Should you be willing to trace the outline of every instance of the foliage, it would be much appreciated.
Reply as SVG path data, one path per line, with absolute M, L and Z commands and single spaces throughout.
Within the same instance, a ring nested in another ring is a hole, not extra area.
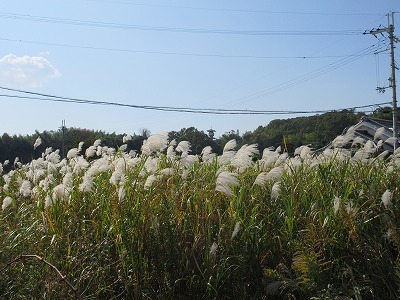
M 271 121 L 268 125 L 259 127 L 252 132 L 248 131 L 241 136 L 237 130 L 233 130 L 223 133 L 218 139 L 212 139 L 205 133 L 193 127 L 183 128 L 179 131 L 170 131 L 169 136 L 170 140 L 175 139 L 178 143 L 183 140 L 191 143 L 191 154 L 200 154 L 203 148 L 208 145 L 212 147 L 215 153 L 221 154 L 224 145 L 230 140 L 235 139 L 239 145 L 248 144 L 258 144 L 261 149 L 271 146 L 275 147 L 282 146 L 290 152 L 302 145 L 310 145 L 316 149 L 325 146 L 346 128 L 357 123 L 363 114 L 357 114 L 352 111 L 346 111 L 333 112 L 320 115 L 282 120 L 278 119 Z M 18 157 L 24 164 L 39 157 L 48 146 L 54 149 L 62 149 L 62 131 L 53 131 L 35 132 L 35 134 L 23 136 L 19 135 L 10 136 L 5 133 L 0 140 L 0 163 L 8 159 L 11 163 Z M 93 144 L 95 140 L 100 139 L 105 146 L 117 148 L 122 145 L 123 134 L 109 133 L 77 128 L 65 128 L 64 136 L 65 154 L 80 142 L 84 142 L 83 151 L 89 145 Z M 150 133 L 148 129 L 141 129 L 141 134 L 137 135 L 133 134 L 131 140 L 127 142 L 129 150 L 140 151 L 143 141 L 149 137 Z M 375 111 L 372 117 L 392 118 L 385 107 Z M 41 137 L 42 143 L 35 151 L 32 146 L 37 137 Z M 9 170 L 12 164 L 6 169 Z
M 35 261 L 20 261 L 9 264 L 21 255 L 37 255 L 58 269 L 79 292 L 83 299 L 188 299 L 398 299 L 400 291 L 399 230 L 400 210 L 398 205 L 400 180 L 400 162 L 397 154 L 386 160 L 377 155 L 370 145 L 352 150 L 328 149 L 316 156 L 306 145 L 295 150 L 295 156 L 266 149 L 258 160 L 258 150 L 253 144 L 235 149 L 236 142 L 229 141 L 220 156 L 211 153 L 209 148 L 200 155 L 190 155 L 185 143 L 171 144 L 166 133 L 148 137 L 141 155 L 121 147 L 113 149 L 96 144 L 88 148 L 97 152 L 80 150 L 63 160 L 57 151 L 47 151 L 27 164 L 17 164 L 16 168 L 0 177 L 0 197 L 3 201 L 0 217 L 0 298 L 5 299 L 72 299 L 73 293 L 48 265 Z
M 260 126 L 248 137 L 248 143 L 256 143 L 262 148 L 270 146 L 276 147 L 281 146 L 291 152 L 302 145 L 309 145 L 315 149 L 321 148 L 325 146 L 337 136 L 341 134 L 343 130 L 357 123 L 363 114 L 356 114 L 350 110 L 345 110 L 338 112 L 331 112 L 320 115 L 316 115 L 308 117 L 300 117 L 287 120 L 282 120 L 278 119 L 271 121 L 266 127 Z

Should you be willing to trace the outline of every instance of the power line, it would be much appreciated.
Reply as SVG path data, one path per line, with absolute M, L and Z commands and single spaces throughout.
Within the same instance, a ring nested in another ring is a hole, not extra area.
M 366 48 L 351 55 L 349 55 L 337 61 L 315 70 L 300 76 L 293 79 L 269 88 L 239 99 L 241 103 L 252 101 L 263 96 L 271 95 L 275 93 L 292 87 L 310 80 L 325 74 L 338 68 L 348 64 L 365 56 L 373 53 L 380 50 L 382 46 L 380 45 L 373 45 Z M 248 100 L 252 98 L 254 100 Z
M 272 35 L 276 36 L 291 35 L 361 35 L 363 32 L 359 30 L 346 30 L 338 31 L 319 30 L 309 31 L 283 31 L 261 30 L 238 30 L 216 29 L 194 28 L 175 27 L 155 26 L 138 25 L 117 23 L 102 22 L 82 20 L 46 17 L 0 12 L 0 18 L 12 19 L 30 21 L 50 23 L 93 27 L 108 28 L 134 30 L 155 31 L 185 33 L 219 34 L 234 35 L 242 35 L 263 36 Z
M 32 41 L 4 38 L 0 38 L 0 41 L 13 42 L 32 44 L 45 45 L 63 47 L 83 49 L 96 50 L 108 51 L 137 53 L 150 54 L 169 55 L 184 56 L 209 57 L 226 58 L 238 58 L 261 59 L 314 59 L 331 58 L 344 57 L 349 55 L 337 55 L 315 56 L 268 56 L 246 55 L 232 55 L 214 54 L 196 53 L 174 52 L 155 51 L 151 51 L 128 49 L 111 48 L 101 47 L 87 46 L 67 44 L 56 43 L 42 42 Z
M 85 1 L 94 2 L 107 3 L 120 4 L 140 6 L 157 7 L 166 8 L 198 10 L 212 11 L 235 12 L 251 13 L 274 14 L 281 14 L 304 15 L 313 15 L 336 16 L 376 16 L 382 14 L 372 13 L 334 13 L 312 12 L 305 12 L 283 11 L 256 10 L 237 9 L 227 8 L 221 8 L 199 7 L 187 6 L 165 5 L 158 4 L 140 3 L 135 3 L 123 1 L 103 0 L 87 0 Z
M 4 87 L 0 87 L 0 89 L 24 94 L 35 95 L 33 96 L 10 95 L 0 94 L 0 97 L 23 99 L 56 102 L 71 103 L 82 104 L 101 105 L 127 107 L 138 109 L 152 110 L 168 112 L 193 113 L 200 114 L 231 115 L 277 115 L 300 114 L 314 114 L 325 113 L 334 111 L 353 110 L 374 107 L 391 103 L 387 102 L 353 107 L 341 109 L 331 110 L 296 111 L 280 110 L 234 110 L 224 109 L 202 108 L 177 107 L 161 106 L 137 105 L 114 102 L 90 100 L 86 99 L 72 98 L 52 95 Z

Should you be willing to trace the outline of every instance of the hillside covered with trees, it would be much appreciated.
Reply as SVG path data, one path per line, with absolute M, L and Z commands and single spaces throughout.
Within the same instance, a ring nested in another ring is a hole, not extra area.
M 232 139 L 236 140 L 239 146 L 246 144 L 258 144 L 259 149 L 282 146 L 290 153 L 296 148 L 302 145 L 309 145 L 315 149 L 325 146 L 345 129 L 357 123 L 364 114 L 348 110 L 332 112 L 312 116 L 287 119 L 277 119 L 264 126 L 260 126 L 253 131 L 246 132 L 241 135 L 235 129 L 223 134 L 217 138 L 212 138 L 206 133 L 193 127 L 183 128 L 179 131 L 173 131 L 169 132 L 170 141 L 174 139 L 178 142 L 185 140 L 191 142 L 191 152 L 199 155 L 205 146 L 211 146 L 215 153 L 220 154 L 226 142 Z M 63 154 L 62 147 L 63 134 L 61 130 L 37 132 L 31 135 L 11 135 L 4 133 L 0 139 L 0 162 L 9 161 L 9 169 L 17 157 L 24 164 L 35 158 L 39 157 L 46 148 L 60 149 L 60 154 Z M 123 137 L 128 134 L 132 137 L 127 143 L 128 149 L 140 152 L 142 143 L 150 135 L 149 131 L 144 129 L 140 134 L 122 133 L 109 133 L 77 128 L 65 128 L 64 135 L 64 153 L 67 153 L 69 149 L 77 147 L 80 142 L 84 142 L 83 151 L 98 139 L 102 140 L 102 145 L 117 148 L 123 144 Z M 377 110 L 368 116 L 390 119 L 391 115 L 390 108 L 385 107 Z M 34 150 L 33 145 L 39 136 L 43 143 Z

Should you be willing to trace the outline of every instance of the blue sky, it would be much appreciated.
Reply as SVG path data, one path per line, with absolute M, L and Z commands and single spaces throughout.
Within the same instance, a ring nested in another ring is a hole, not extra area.
M 399 0 L 381 1 L 268 1 L 264 0 L 238 1 L 175 1 L 81 0 L 59 1 L 42 0 L 32 1 L 4 0 L 0 14 L 0 86 L 30 92 L 72 98 L 137 105 L 244 110 L 318 111 L 347 108 L 391 101 L 391 90 L 381 95 L 376 92 L 377 85 L 385 85 L 390 74 L 388 51 L 373 55 L 375 49 L 386 49 L 387 38 L 362 35 L 363 31 L 387 25 L 387 12 L 400 10 Z M 267 125 L 271 120 L 296 117 L 300 115 L 220 115 L 167 112 L 112 106 L 43 101 L 0 96 L 1 112 L 0 134 L 32 134 L 36 131 L 57 130 L 65 119 L 66 126 L 129 134 L 138 133 L 145 128 L 152 132 L 177 130 L 193 126 L 200 130 L 215 129 L 217 136 L 234 129 L 242 133 Z M 1 89 L 1 95 L 28 95 Z M 395 14 L 395 18 L 400 25 L 400 14 Z M 266 30 L 277 34 L 265 34 Z

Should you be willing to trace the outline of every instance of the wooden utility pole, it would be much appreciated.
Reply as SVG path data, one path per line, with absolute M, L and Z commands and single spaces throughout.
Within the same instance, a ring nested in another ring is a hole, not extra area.
M 398 133 L 397 122 L 398 118 L 397 113 L 396 85 L 395 71 L 398 69 L 395 64 L 394 53 L 395 48 L 394 43 L 399 41 L 397 37 L 394 36 L 394 12 L 392 12 L 387 15 L 388 17 L 388 27 L 383 28 L 373 29 L 368 32 L 364 32 L 364 34 L 371 34 L 375 36 L 375 37 L 380 34 L 386 33 L 389 35 L 390 45 L 390 56 L 391 76 L 389 79 L 389 87 L 376 87 L 379 92 L 384 92 L 386 88 L 392 88 L 392 104 L 393 126 L 393 137 L 397 138 L 394 147 L 397 148 L 398 140 Z
M 62 158 L 65 158 L 65 128 L 66 130 L 65 124 L 65 120 L 62 120 L 62 124 L 61 128 L 62 132 L 62 147 L 61 152 Z

